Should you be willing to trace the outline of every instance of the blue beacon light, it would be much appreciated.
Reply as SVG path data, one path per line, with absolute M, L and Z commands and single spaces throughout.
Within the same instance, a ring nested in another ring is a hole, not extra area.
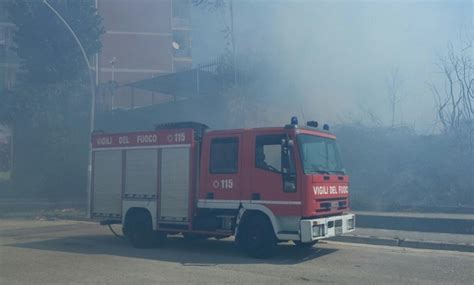
M 291 125 L 298 125 L 298 118 L 295 116 L 294 115 L 291 119 Z

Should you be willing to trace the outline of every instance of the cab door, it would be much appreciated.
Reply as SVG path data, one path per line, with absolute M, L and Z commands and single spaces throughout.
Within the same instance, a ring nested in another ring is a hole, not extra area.
M 250 200 L 250 203 L 261 204 L 270 209 L 277 215 L 288 216 L 295 216 L 300 215 L 301 209 L 301 195 L 296 184 L 296 173 L 293 185 L 288 185 L 287 171 L 288 167 L 284 159 L 287 158 L 283 153 L 282 148 L 282 140 L 287 139 L 287 135 L 283 133 L 255 133 L 252 137 L 252 148 L 254 151 L 251 159 L 250 186 L 248 190 L 244 194 L 243 200 Z M 289 159 L 293 159 L 292 155 Z
M 201 167 L 202 178 L 199 194 L 199 200 L 206 205 L 216 207 L 220 205 L 224 208 L 238 208 L 240 203 L 242 186 L 242 133 L 233 133 L 224 135 L 212 134 L 206 137 L 203 146 L 203 156 Z

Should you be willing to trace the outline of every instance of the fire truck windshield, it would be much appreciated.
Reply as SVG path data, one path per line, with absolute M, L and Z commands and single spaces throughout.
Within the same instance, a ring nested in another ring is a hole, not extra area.
M 329 174 L 333 173 L 342 174 L 346 174 L 341 160 L 338 147 L 335 140 L 327 138 L 311 135 L 302 134 L 297 136 L 297 138 L 302 166 L 305 174 L 323 173 Z

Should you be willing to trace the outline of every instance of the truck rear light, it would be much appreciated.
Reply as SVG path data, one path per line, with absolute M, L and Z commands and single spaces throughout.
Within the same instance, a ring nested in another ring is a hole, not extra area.
M 325 229 L 324 224 L 320 225 L 313 225 L 312 230 L 312 236 L 315 237 L 320 237 L 325 235 Z

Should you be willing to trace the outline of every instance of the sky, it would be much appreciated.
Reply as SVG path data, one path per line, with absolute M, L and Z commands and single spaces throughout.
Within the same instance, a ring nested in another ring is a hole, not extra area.
M 336 123 L 348 123 L 360 120 L 385 125 L 390 124 L 391 116 L 386 83 L 392 70 L 398 69 L 401 78 L 400 91 L 401 100 L 396 110 L 395 123 L 412 127 L 423 133 L 433 132 L 436 122 L 435 101 L 429 87 L 430 83 L 441 84 L 441 79 L 436 65 L 440 57 L 446 53 L 448 45 L 461 46 L 472 32 L 474 10 L 472 1 L 417 1 L 411 0 L 389 1 L 307 1 L 233 0 L 236 50 L 238 57 L 250 55 L 264 58 L 284 74 L 283 80 L 292 84 L 294 91 L 280 100 L 292 100 L 298 102 L 306 116 Z M 213 59 L 224 52 L 226 42 L 222 30 L 230 23 L 229 8 L 211 11 L 202 7 L 193 7 L 192 17 L 193 25 L 192 43 L 194 64 L 204 63 Z M 271 85 L 276 83 L 269 80 L 263 84 Z M 372 114 L 370 121 L 368 113 Z

